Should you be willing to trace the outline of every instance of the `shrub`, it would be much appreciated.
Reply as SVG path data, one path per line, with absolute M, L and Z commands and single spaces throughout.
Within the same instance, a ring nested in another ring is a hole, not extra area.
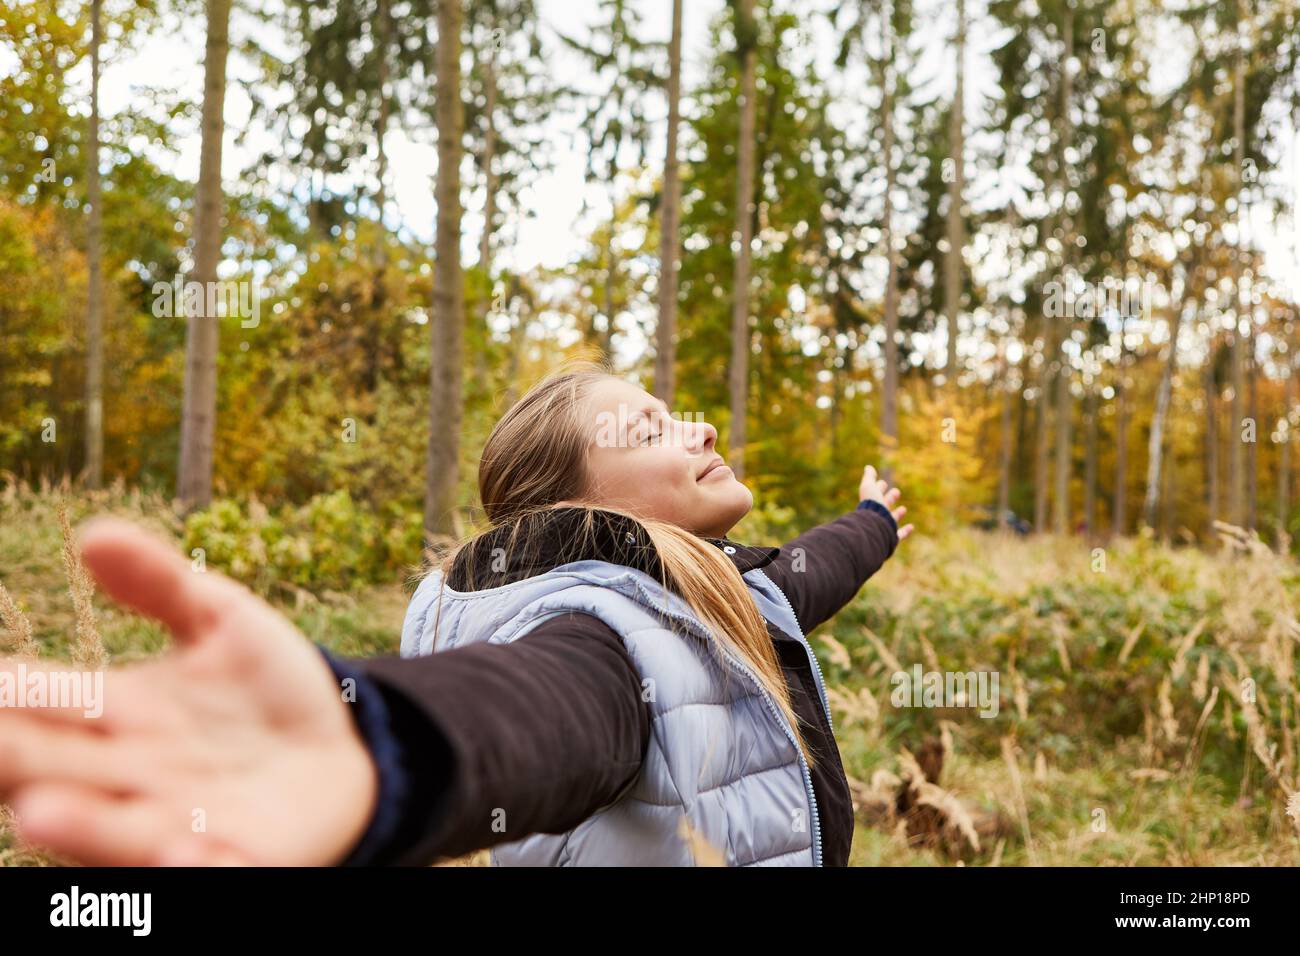
M 392 505 L 375 511 L 358 504 L 345 490 L 314 496 L 301 506 L 286 506 L 272 512 L 255 498 L 242 503 L 228 499 L 216 501 L 208 509 L 192 514 L 185 523 L 184 546 L 195 562 L 217 569 L 266 594 L 279 587 L 343 591 L 366 585 L 397 580 L 420 559 L 421 515 Z

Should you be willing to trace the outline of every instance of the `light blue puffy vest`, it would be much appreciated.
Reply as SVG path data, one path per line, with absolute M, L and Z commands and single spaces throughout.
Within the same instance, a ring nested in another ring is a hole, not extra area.
M 532 835 L 492 848 L 492 865 L 622 865 L 675 866 L 696 864 L 683 822 L 722 853 L 728 865 L 822 865 L 820 829 L 810 773 L 795 743 L 792 728 L 746 666 L 729 654 L 727 667 L 719 663 L 710 633 L 684 600 L 644 572 L 604 561 L 582 560 L 503 586 L 471 592 L 446 589 L 437 571 L 420 584 L 407 611 L 401 643 L 402 657 L 423 655 L 481 642 L 508 644 L 552 617 L 573 611 L 593 615 L 619 634 L 638 671 L 652 715 L 651 737 L 641 770 L 621 796 L 565 833 Z M 758 568 L 743 574 L 760 614 L 809 648 L 785 594 Z M 828 708 L 819 670 L 812 659 L 824 708 Z

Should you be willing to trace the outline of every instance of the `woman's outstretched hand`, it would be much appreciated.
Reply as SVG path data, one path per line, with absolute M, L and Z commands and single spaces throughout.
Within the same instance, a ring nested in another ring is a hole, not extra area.
M 175 637 L 175 648 L 157 660 L 103 672 L 101 717 L 85 716 L 85 709 L 41 706 L 0 706 L 0 801 L 12 805 L 21 839 L 90 865 L 330 865 L 340 862 L 363 833 L 374 810 L 378 788 L 377 770 L 355 726 L 339 685 L 322 655 L 281 615 L 242 586 L 214 572 L 197 572 L 168 545 L 123 520 L 99 519 L 80 536 L 84 563 L 105 592 L 119 603 L 161 621 Z M 0 680 L 15 680 L 20 669 L 69 672 L 71 665 L 0 658 Z
M 887 482 L 879 478 L 874 466 L 869 465 L 865 467 L 859 490 L 859 501 L 868 500 L 876 501 L 888 508 L 899 526 L 898 531 L 899 542 L 905 539 L 913 532 L 913 524 L 901 525 L 901 519 L 907 510 L 906 506 L 899 506 L 898 502 L 901 496 L 901 490 L 896 487 L 891 488 Z

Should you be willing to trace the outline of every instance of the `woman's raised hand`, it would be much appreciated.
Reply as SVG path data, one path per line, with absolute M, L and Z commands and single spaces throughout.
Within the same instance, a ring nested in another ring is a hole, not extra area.
M 865 467 L 859 490 L 859 501 L 868 500 L 876 501 L 888 508 L 899 526 L 898 537 L 901 542 L 913 532 L 913 524 L 901 525 L 901 519 L 907 510 L 906 506 L 899 506 L 898 502 L 901 496 L 901 490 L 896 487 L 890 487 L 888 483 L 879 477 L 874 466 L 869 465 Z
M 339 862 L 365 831 L 378 795 L 377 770 L 356 728 L 341 689 L 323 656 L 289 621 L 242 586 L 214 572 L 197 572 L 168 545 L 123 520 L 101 519 L 89 525 L 80 539 L 85 564 L 106 593 L 117 602 L 161 621 L 175 637 L 175 648 L 156 660 L 104 672 L 101 716 L 89 717 L 81 709 L 40 706 L 0 706 L 0 801 L 12 805 L 21 839 L 90 865 L 329 865 Z M 21 670 L 68 671 L 71 665 L 0 658 L 0 680 L 14 680 Z

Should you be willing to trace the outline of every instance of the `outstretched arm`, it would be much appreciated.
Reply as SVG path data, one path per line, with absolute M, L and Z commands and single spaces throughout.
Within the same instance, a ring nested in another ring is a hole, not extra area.
M 381 800 L 366 835 L 344 864 L 420 865 L 438 857 L 456 856 L 539 832 L 563 832 L 615 800 L 638 775 L 650 734 L 650 720 L 635 667 L 616 633 L 595 617 L 571 612 L 549 620 L 510 645 L 478 644 L 417 658 L 383 657 L 358 660 L 330 658 L 337 675 L 355 675 L 359 691 L 380 700 L 387 719 L 361 708 L 355 712 L 372 755 L 395 754 L 387 768 L 381 760 Z
M 902 540 L 912 534 L 912 524 L 897 527 L 907 508 L 898 504 L 902 492 L 879 479 L 874 468 L 866 466 L 859 488 L 860 505 L 854 511 L 811 529 L 781 547 L 779 556 L 764 571 L 786 594 L 802 629 L 807 633 L 831 617 L 856 596 L 864 582 L 877 572 Z
M 243 864 L 332 865 L 362 853 L 382 862 L 408 834 L 418 841 L 404 862 L 423 862 L 480 845 L 481 820 L 499 806 L 508 813 L 499 840 L 519 838 L 528 826 L 567 825 L 614 798 L 648 731 L 635 674 L 611 645 L 544 639 L 541 629 L 508 647 L 468 648 L 426 658 L 358 663 L 367 712 L 392 732 L 389 739 L 359 730 L 357 703 L 346 703 L 336 670 L 282 615 L 241 586 L 213 572 L 197 573 L 167 544 L 124 522 L 101 519 L 81 537 L 85 564 L 110 598 L 161 621 L 175 635 L 175 648 L 156 660 L 104 672 L 99 715 L 79 707 L 13 706 L 0 707 L 0 801 L 12 804 L 21 838 L 91 865 Z M 0 677 L 12 682 L 19 673 L 67 672 L 67 665 L 0 658 Z M 377 819 L 396 806 L 398 815 L 376 829 Z M 577 749 L 559 764 L 560 741 Z

